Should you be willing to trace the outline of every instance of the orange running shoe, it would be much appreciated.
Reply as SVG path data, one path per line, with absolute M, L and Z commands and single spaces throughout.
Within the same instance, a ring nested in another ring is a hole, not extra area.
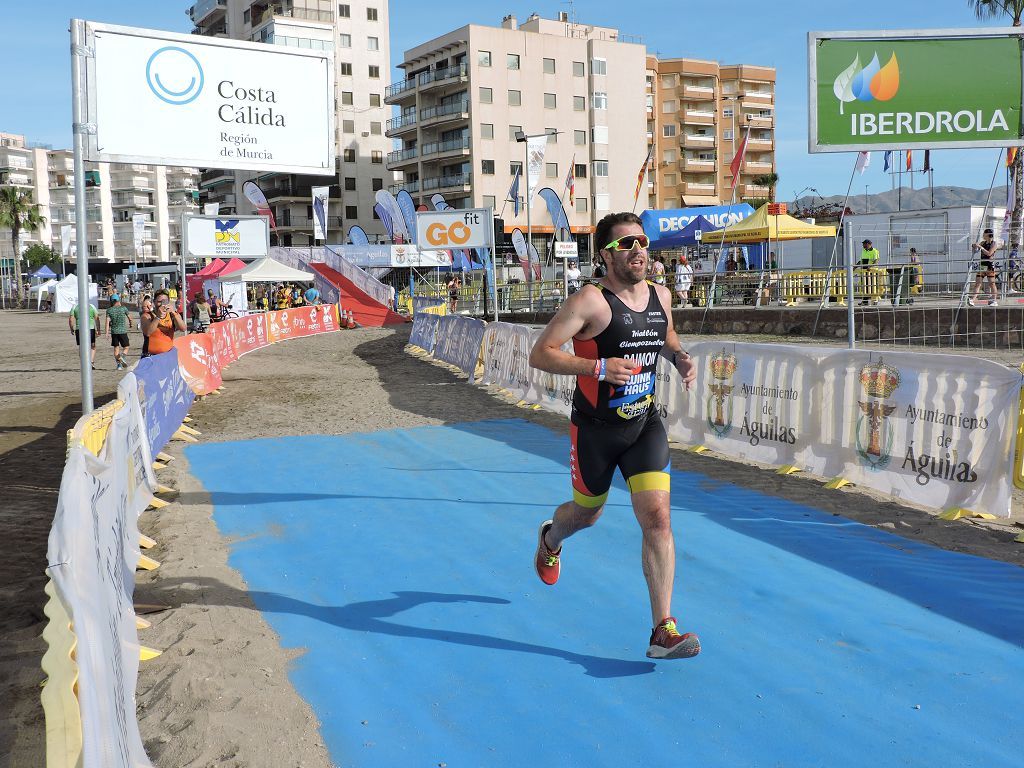
M 540 527 L 538 537 L 538 545 L 535 555 L 535 570 L 542 581 L 548 585 L 553 585 L 557 582 L 560 572 L 560 556 L 561 546 L 557 552 L 550 551 L 545 543 L 544 538 L 545 533 L 553 524 L 553 520 L 545 520 Z
M 674 617 L 668 617 L 653 629 L 648 650 L 646 656 L 650 658 L 666 659 L 689 658 L 698 655 L 701 649 L 698 637 L 692 633 L 680 634 L 676 627 L 676 621 Z

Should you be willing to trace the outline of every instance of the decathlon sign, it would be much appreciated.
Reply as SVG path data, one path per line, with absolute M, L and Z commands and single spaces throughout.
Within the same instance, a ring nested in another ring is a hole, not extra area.
M 221 216 L 207 216 L 193 215 L 185 213 L 183 217 L 183 253 L 189 257 L 260 258 L 269 255 L 270 239 L 269 219 L 265 216 L 251 215 Z
M 661 236 L 684 229 L 696 216 L 702 216 L 707 219 L 718 229 L 735 224 L 754 213 L 753 207 L 745 203 L 735 205 L 708 207 L 698 207 L 683 209 L 647 210 L 641 214 L 642 226 L 652 241 L 659 240 Z
M 332 53 L 85 22 L 88 121 L 96 130 L 86 134 L 86 158 L 95 161 L 326 174 L 335 173 L 334 96 L 333 57 Z
M 429 249 L 464 248 L 474 247 L 489 248 L 493 237 L 493 209 L 489 208 L 468 209 L 427 212 L 419 212 L 416 217 L 417 241 L 421 247 Z
M 1022 133 L 1022 81 L 1021 28 L 995 29 L 809 33 L 809 152 L 910 148 L 916 145 L 931 148 L 997 147 L 1020 145 Z

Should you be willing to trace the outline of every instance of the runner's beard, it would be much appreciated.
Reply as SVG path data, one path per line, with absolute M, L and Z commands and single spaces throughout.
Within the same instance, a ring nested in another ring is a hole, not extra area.
M 621 260 L 617 257 L 612 257 L 610 268 L 611 273 L 619 280 L 630 285 L 636 285 L 646 279 L 648 258 L 646 252 L 643 257 L 642 264 L 637 270 L 630 266 L 630 263 L 635 257 L 632 251 L 625 258 Z

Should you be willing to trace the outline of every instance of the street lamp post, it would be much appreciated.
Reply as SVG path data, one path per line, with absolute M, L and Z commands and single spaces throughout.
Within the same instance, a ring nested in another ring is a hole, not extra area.
M 864 199 L 865 205 L 865 213 L 868 213 L 869 211 L 868 193 L 869 185 L 866 184 L 865 187 Z
M 530 187 L 528 170 L 529 160 L 529 139 L 556 135 L 560 132 L 553 130 L 547 130 L 540 134 L 529 135 L 520 130 L 514 133 L 515 141 L 524 144 L 524 163 L 523 172 L 526 177 L 526 193 L 527 233 L 527 280 L 529 299 L 529 306 L 531 313 L 533 309 L 532 271 L 532 264 L 530 260 L 532 243 L 532 230 L 531 209 L 532 191 Z

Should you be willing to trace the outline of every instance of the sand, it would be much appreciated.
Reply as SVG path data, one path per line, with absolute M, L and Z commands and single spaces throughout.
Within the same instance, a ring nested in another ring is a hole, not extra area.
M 139 527 L 159 543 L 149 554 L 163 563 L 157 571 L 137 575 L 136 603 L 168 607 L 147 615 L 154 625 L 139 634 L 144 644 L 163 650 L 163 655 L 142 665 L 138 685 L 138 715 L 143 738 L 153 762 L 162 768 L 193 766 L 332 766 L 310 707 L 297 695 L 286 674 L 294 654 L 281 649 L 277 637 L 247 597 L 245 583 L 227 564 L 228 542 L 217 532 L 207 494 L 191 474 L 178 442 L 167 451 L 177 458 L 159 477 L 180 492 L 173 504 L 159 512 L 143 514 Z M 0 767 L 44 765 L 44 722 L 39 702 L 42 614 L 46 540 L 56 502 L 68 428 L 80 414 L 76 350 L 63 317 L 4 311 L 0 316 L 0 406 L 0 537 L 5 555 L 0 563 L 0 633 Z M 567 435 L 564 417 L 521 409 L 484 388 L 470 386 L 446 368 L 414 358 L 403 351 L 409 327 L 397 330 L 363 329 L 282 343 L 247 356 L 225 371 L 226 394 L 198 401 L 191 411 L 204 442 L 303 434 L 340 434 L 491 418 L 525 418 Z M 938 520 L 933 513 L 854 488 L 826 491 L 820 478 L 775 475 L 770 469 L 708 455 L 698 456 L 675 450 L 673 466 L 707 475 L 707 483 L 733 483 L 796 501 L 945 548 L 1024 565 L 1024 545 L 1012 542 L 1024 522 L 1024 496 L 1015 492 L 1013 518 L 992 523 Z M 97 404 L 109 399 L 120 376 L 101 338 L 95 382 Z

